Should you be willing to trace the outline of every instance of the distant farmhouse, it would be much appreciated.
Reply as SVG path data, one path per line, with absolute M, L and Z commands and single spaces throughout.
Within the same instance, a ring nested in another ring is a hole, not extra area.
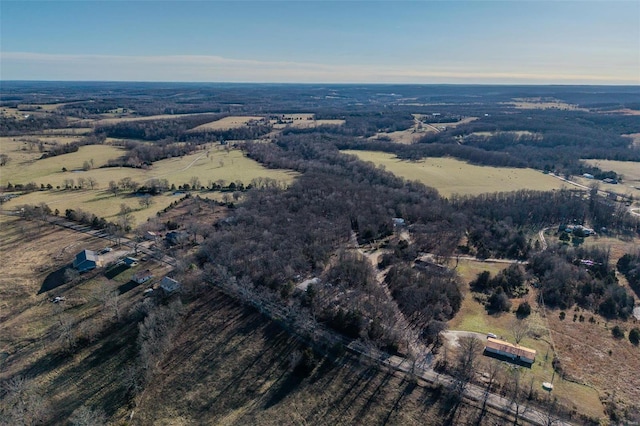
M 85 272 L 94 269 L 99 266 L 99 261 L 98 257 L 94 251 L 88 250 L 84 250 L 77 254 L 73 262 L 73 267 L 80 272 Z
M 515 345 L 505 341 L 494 338 L 488 337 L 486 342 L 484 351 L 486 355 L 508 360 L 512 362 L 530 367 L 535 361 L 536 351 L 519 345 Z

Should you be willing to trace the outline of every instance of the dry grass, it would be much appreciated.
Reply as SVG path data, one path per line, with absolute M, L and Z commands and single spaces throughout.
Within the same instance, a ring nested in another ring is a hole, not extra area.
M 624 186 L 632 186 L 640 189 L 640 162 L 626 161 L 600 160 L 581 160 L 590 165 L 595 166 L 603 170 L 611 170 L 623 176 Z M 619 186 L 618 184 L 611 189 L 617 190 Z M 604 189 L 604 184 L 600 184 L 602 189 Z
M 634 146 L 640 146 L 640 133 L 635 133 L 631 134 L 627 134 L 621 135 L 629 138 L 631 138 L 632 142 Z
M 541 135 L 527 130 L 523 130 L 519 131 L 500 131 L 492 132 L 488 131 L 476 132 L 471 133 L 466 136 L 476 136 L 488 138 L 497 134 L 508 134 L 513 135 L 519 138 L 525 136 L 529 137 L 533 136 L 537 137 L 541 137 Z
M 23 170 L 11 175 L 2 174 L 2 182 L 19 183 L 19 173 L 26 175 L 24 183 L 35 179 L 38 185 L 50 183 L 55 187 L 62 186 L 65 179 L 74 179 L 76 183 L 79 177 L 95 179 L 99 186 L 93 190 L 62 190 L 38 191 L 15 198 L 4 204 L 4 208 L 10 209 L 20 205 L 46 203 L 52 208 L 63 212 L 67 209 L 80 209 L 108 219 L 119 213 L 121 204 L 125 204 L 133 209 L 137 224 L 142 223 L 178 198 L 169 194 L 153 197 L 154 204 L 149 209 L 141 209 L 138 198 L 127 195 L 114 196 L 108 192 L 108 185 L 111 180 L 117 182 L 127 176 L 141 184 L 151 179 L 158 178 L 166 179 L 177 186 L 189 183 L 191 177 L 198 177 L 204 187 L 211 182 L 241 182 L 247 186 L 254 178 L 265 177 L 289 184 L 298 175 L 290 171 L 265 168 L 257 162 L 246 157 L 238 150 L 213 149 L 208 152 L 203 151 L 179 158 L 172 158 L 156 162 L 153 167 L 147 170 L 123 167 L 109 168 L 98 168 L 83 172 L 60 172 L 63 163 L 69 170 L 72 165 L 81 165 L 84 160 L 90 158 L 102 158 L 103 162 L 118 155 L 108 156 L 108 152 L 121 153 L 117 148 L 104 145 L 82 147 L 77 153 L 63 155 L 43 160 L 39 160 Z M 109 151 L 99 157 L 95 153 L 96 148 Z M 44 162 L 45 166 L 35 167 Z M 5 167 L 15 167 L 11 164 Z M 37 177 L 37 172 L 43 176 Z
M 539 190 L 545 191 L 563 188 L 567 185 L 560 180 L 531 169 L 524 169 L 493 167 L 472 165 L 452 158 L 430 158 L 414 162 L 400 160 L 392 154 L 367 151 L 342 151 L 345 153 L 358 156 L 362 161 L 369 161 L 379 166 L 383 166 L 389 171 L 409 180 L 417 180 L 428 186 L 436 188 L 443 196 L 448 197 L 454 194 L 469 195 L 476 195 L 484 193 L 513 191 L 522 189 Z
M 537 98 L 514 98 L 512 102 L 507 102 L 503 104 L 514 106 L 517 109 L 558 109 L 563 110 L 584 111 L 588 111 L 588 109 L 578 107 L 577 105 L 567 103 L 557 99 Z
M 72 261 L 74 255 L 82 249 L 99 249 L 109 243 L 104 240 L 50 225 L 21 221 L 12 217 L 0 216 L 0 246 L 5 264 L 0 281 L 0 352 L 8 355 L 0 371 L 0 381 L 18 375 L 29 377 L 49 403 L 47 411 L 51 424 L 60 424 L 74 409 L 83 404 L 91 406 L 98 404 L 110 414 L 126 408 L 126 391 L 121 384 L 122 371 L 131 358 L 131 353 L 134 348 L 136 325 L 126 322 L 110 328 L 110 315 L 94 297 L 97 287 L 104 286 L 110 291 L 115 290 L 126 278 L 110 280 L 99 273 L 86 275 L 76 284 L 66 284 L 37 295 L 46 277 Z M 72 333 L 79 338 L 86 337 L 92 327 L 97 333 L 105 329 L 106 335 L 94 341 L 86 341 L 69 357 L 61 348 L 59 321 L 62 315 L 70 319 L 74 325 Z M 143 285 L 120 296 L 120 306 L 123 313 L 142 298 Z M 168 271 L 162 266 L 149 262 L 137 268 L 150 268 L 158 278 Z M 62 304 L 54 304 L 49 301 L 53 296 L 64 296 L 67 300 Z
M 428 128 L 424 131 L 416 131 L 414 127 L 406 130 L 387 133 L 382 132 L 375 135 L 368 139 L 373 140 L 380 138 L 390 138 L 393 142 L 401 144 L 413 144 L 421 138 L 428 132 Z
M 136 411 L 133 424 L 182 425 L 212 424 L 225 425 L 286 425 L 303 424 L 326 425 L 367 424 L 411 425 L 441 425 L 448 414 L 446 409 L 428 390 L 347 356 L 341 357 L 334 362 L 324 359 L 317 359 L 318 364 L 308 377 L 299 377 L 292 372 L 289 361 L 293 352 L 305 350 L 303 346 L 286 332 L 254 311 L 243 307 L 214 291 L 210 291 L 207 295 L 190 306 L 172 351 L 161 365 L 161 371 L 155 377 Z M 472 417 L 478 413 L 463 405 L 462 416 L 456 424 L 471 424 Z M 492 424 L 497 420 L 490 415 L 485 424 Z
M 474 299 L 472 293 L 468 290 L 459 313 L 447 324 L 450 330 L 470 331 L 485 334 L 491 332 L 509 341 L 514 342 L 511 326 L 516 317 L 513 313 L 504 313 L 496 315 L 489 315 L 482 304 Z M 537 350 L 536 361 L 528 372 L 534 383 L 534 388 L 541 392 L 543 382 L 551 381 L 554 375 L 552 363 L 553 357 L 553 349 L 550 343 L 549 332 L 542 311 L 535 307 L 535 294 L 531 294 L 523 299 L 513 299 L 514 310 L 520 302 L 527 299 L 535 309 L 527 319 L 532 330 L 539 338 L 527 337 L 522 340 L 521 345 Z M 565 406 L 571 408 L 575 406 L 579 412 L 594 418 L 602 418 L 604 414 L 598 391 L 590 387 L 564 380 L 556 375 L 553 381 L 554 385 L 553 395 Z M 461 261 L 460 265 L 465 282 L 469 281 L 467 277 L 475 278 L 478 272 L 488 270 L 493 274 L 503 267 L 496 264 L 485 264 L 481 262 L 469 261 Z
M 211 130 L 224 130 L 238 128 L 246 126 L 249 122 L 254 121 L 258 121 L 264 118 L 260 116 L 229 116 L 221 119 L 200 125 L 190 130 L 191 132 L 195 132 Z
M 626 339 L 616 340 L 610 332 L 614 325 L 618 324 L 628 332 L 634 324 L 615 321 L 609 322 L 599 316 L 582 310 L 577 312 L 567 311 L 565 320 L 561 321 L 557 311 L 549 311 L 549 324 L 553 332 L 553 339 L 563 367 L 567 375 L 575 380 L 589 384 L 597 388 L 605 399 L 614 393 L 617 399 L 628 405 L 637 405 L 640 400 L 640 375 L 636 374 L 640 369 L 640 348 L 634 346 Z M 573 314 L 582 315 L 587 319 L 583 322 L 573 321 Z M 592 324 L 588 320 L 593 316 L 597 320 L 596 324 Z
M 56 185 L 61 185 L 65 178 L 77 178 L 76 174 L 70 171 L 82 169 L 84 163 L 93 160 L 95 169 L 105 164 L 108 160 L 122 156 L 124 152 L 119 148 L 107 145 L 101 145 L 83 146 L 76 152 L 38 160 L 41 155 L 37 150 L 31 152 L 20 150 L 25 142 L 7 142 L 6 138 L 1 143 L 3 152 L 6 146 L 11 161 L 0 170 L 0 185 L 6 185 L 9 181 L 13 184 L 20 183 L 25 184 L 31 182 Z M 70 172 L 61 172 L 63 167 Z M 61 140 L 59 136 L 54 140 Z
M 176 119 L 189 116 L 204 115 L 207 113 L 190 113 L 188 114 L 167 114 L 148 116 L 126 116 L 120 117 L 106 118 L 95 120 L 82 120 L 82 122 L 89 126 L 90 125 L 96 126 L 117 124 L 122 122 L 143 121 L 161 120 L 170 119 Z

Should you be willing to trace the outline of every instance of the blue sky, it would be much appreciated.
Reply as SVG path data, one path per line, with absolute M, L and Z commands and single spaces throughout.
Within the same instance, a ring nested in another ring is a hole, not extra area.
M 219 82 L 308 82 L 540 84 L 640 84 L 640 1 L 383 1 L 290 1 L 286 2 L 212 1 L 2 1 L 0 5 L 0 79 L 11 80 L 214 81 Z

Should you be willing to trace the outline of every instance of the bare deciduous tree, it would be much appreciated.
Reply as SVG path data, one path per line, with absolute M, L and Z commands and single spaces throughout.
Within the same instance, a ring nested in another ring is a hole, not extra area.
M 528 336 L 531 330 L 530 323 L 525 319 L 514 319 L 511 324 L 510 329 L 516 343 L 519 344 L 524 338 Z

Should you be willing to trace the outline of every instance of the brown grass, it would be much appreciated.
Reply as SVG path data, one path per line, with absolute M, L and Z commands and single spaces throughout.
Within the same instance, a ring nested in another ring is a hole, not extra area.
M 229 116 L 218 120 L 203 124 L 194 128 L 189 131 L 194 132 L 213 130 L 224 130 L 238 128 L 246 126 L 249 122 L 254 121 L 258 121 L 264 118 L 260 116 Z
M 41 294 L 37 294 L 45 278 L 50 274 L 71 262 L 75 254 L 82 249 L 100 249 L 109 243 L 103 240 L 57 227 L 0 216 L 0 250 L 5 263 L 0 280 L 0 352 L 8 355 L 0 371 L 0 382 L 17 375 L 31 378 L 38 390 L 48 401 L 47 415 L 51 424 L 60 424 L 76 408 L 83 404 L 102 406 L 110 416 L 127 406 L 126 390 L 121 386 L 121 373 L 130 360 L 135 344 L 136 324 L 125 321 L 117 326 L 111 324 L 109 315 L 93 297 L 96 288 L 104 284 L 109 290 L 115 290 L 127 277 L 116 277 L 111 281 L 99 272 L 85 274 L 76 284 L 65 284 Z M 80 338 L 86 337 L 92 327 L 97 333 L 104 332 L 103 336 L 93 341 L 84 340 L 72 355 L 63 352 L 59 338 L 59 310 L 73 321 L 73 334 Z M 120 301 L 122 313 L 127 312 L 134 303 L 142 298 L 143 286 L 122 295 Z M 167 273 L 163 266 L 148 262 L 137 268 L 150 268 L 158 278 Z M 49 301 L 54 296 L 64 296 L 67 300 L 62 304 L 54 304 Z M 126 274 L 132 274 L 134 270 L 128 270 Z
M 440 425 L 448 415 L 447 410 L 428 390 L 347 356 L 342 356 L 333 362 L 323 358 L 316 359 L 318 364 L 308 377 L 299 377 L 291 371 L 289 360 L 293 352 L 304 350 L 304 346 L 275 324 L 252 310 L 242 307 L 211 289 L 205 298 L 197 301 L 190 307 L 173 349 L 163 363 L 136 411 L 133 424 L 184 425 L 208 424 L 229 425 L 283 425 L 306 424 L 323 425 L 372 424 L 411 425 Z M 469 424 L 478 412 L 463 405 L 461 417 L 456 424 Z M 485 424 L 496 421 L 495 417 L 489 416 Z

